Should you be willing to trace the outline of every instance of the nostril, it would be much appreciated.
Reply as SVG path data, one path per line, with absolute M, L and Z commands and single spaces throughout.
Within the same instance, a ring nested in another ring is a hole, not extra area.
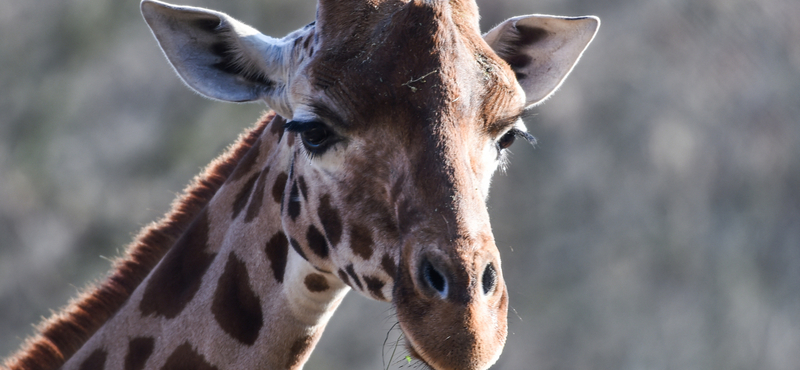
M 439 293 L 443 297 L 447 295 L 447 282 L 445 278 L 429 261 L 425 260 L 422 265 L 422 269 L 421 269 L 423 281 Z
M 497 273 L 495 269 L 491 263 L 486 266 L 486 267 L 483 273 L 482 278 L 482 285 L 484 294 L 487 295 L 492 292 L 495 288 L 497 283 Z

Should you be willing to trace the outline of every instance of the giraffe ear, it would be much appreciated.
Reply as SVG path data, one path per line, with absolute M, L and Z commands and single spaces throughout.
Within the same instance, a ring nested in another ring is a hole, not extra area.
M 526 93 L 526 106 L 532 106 L 546 99 L 558 88 L 580 58 L 583 52 L 595 36 L 600 23 L 599 19 L 593 16 L 574 18 L 570 18 L 542 15 L 529 15 L 510 18 L 484 35 L 485 40 L 499 56 L 507 62 L 516 74 L 518 82 Z
M 281 106 L 286 99 L 279 96 L 284 92 L 286 63 L 284 57 L 287 41 L 269 37 L 223 13 L 200 8 L 177 6 L 153 0 L 142 0 L 141 11 L 165 55 L 183 81 L 192 89 L 209 98 L 234 102 L 244 102 L 262 99 L 273 109 L 282 114 L 288 107 Z

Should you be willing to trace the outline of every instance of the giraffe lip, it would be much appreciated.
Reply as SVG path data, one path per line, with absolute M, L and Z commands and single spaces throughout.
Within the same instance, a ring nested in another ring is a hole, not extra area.
M 426 361 L 424 359 L 415 348 L 411 342 L 406 339 L 406 346 L 410 356 L 414 358 L 416 360 L 423 363 L 423 364 L 427 366 L 431 369 L 433 369 L 433 367 Z
M 436 368 L 425 360 L 421 354 L 417 350 L 413 343 L 408 337 L 409 336 L 404 336 L 407 351 L 409 352 L 409 356 L 420 362 L 425 365 L 428 369 L 435 370 Z

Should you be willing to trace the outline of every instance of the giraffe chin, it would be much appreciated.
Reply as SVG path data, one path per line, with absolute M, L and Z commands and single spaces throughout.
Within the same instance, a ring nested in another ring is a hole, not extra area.
M 481 370 L 487 369 L 494 365 L 499 358 L 502 352 L 504 341 L 493 356 L 489 357 L 488 360 L 482 362 L 464 361 L 460 364 L 454 364 L 447 362 L 450 365 L 446 365 L 441 362 L 435 360 L 432 355 L 425 353 L 429 356 L 423 356 L 417 349 L 412 339 L 407 334 L 405 337 L 405 347 L 410 357 L 431 369 L 438 370 L 460 369 Z M 462 353 L 455 348 L 451 348 L 449 353 Z M 446 359 L 443 361 L 451 361 L 452 359 Z M 462 360 L 466 360 L 466 357 L 462 357 Z
M 446 299 L 408 292 L 415 289 L 405 284 L 401 280 L 396 287 L 394 295 L 397 315 L 400 327 L 404 334 L 406 347 L 410 355 L 431 368 L 437 370 L 484 370 L 492 366 L 500 356 L 506 340 L 508 296 L 506 287 L 500 280 L 495 293 L 489 296 L 451 297 Z
M 425 360 L 414 348 L 412 343 L 406 338 L 405 341 L 405 346 L 407 351 L 411 357 L 420 362 L 421 362 L 429 367 L 431 367 L 431 365 L 425 361 Z

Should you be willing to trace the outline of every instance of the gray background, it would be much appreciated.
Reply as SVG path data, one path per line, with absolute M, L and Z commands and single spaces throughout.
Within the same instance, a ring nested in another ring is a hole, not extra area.
M 535 149 L 517 143 L 509 171 L 496 177 L 489 205 L 511 295 L 510 331 L 505 352 L 495 369 L 799 369 L 800 365 L 800 23 L 800 2 L 793 0 L 579 0 L 557 1 L 481 0 L 483 30 L 513 15 L 532 13 L 572 15 L 595 14 L 604 20 L 598 36 L 563 88 L 526 123 L 541 144 Z M 0 8 L 0 290 L 0 357 L 13 351 L 41 317 L 64 303 L 89 281 L 102 278 L 110 265 L 104 256 L 113 258 L 141 227 L 166 212 L 175 194 L 265 109 L 258 105 L 234 105 L 207 101 L 187 90 L 173 74 L 139 15 L 137 0 L 2 0 Z M 394 321 L 390 306 L 350 294 L 331 322 L 306 369 L 385 369 L 380 354 L 390 354 L 398 332 L 391 332 L 387 346 L 382 343 Z M 281 36 L 313 20 L 314 0 L 233 1 L 184 0 L 188 4 L 223 10 L 273 36 Z M 408 367 L 399 353 L 392 368 Z

